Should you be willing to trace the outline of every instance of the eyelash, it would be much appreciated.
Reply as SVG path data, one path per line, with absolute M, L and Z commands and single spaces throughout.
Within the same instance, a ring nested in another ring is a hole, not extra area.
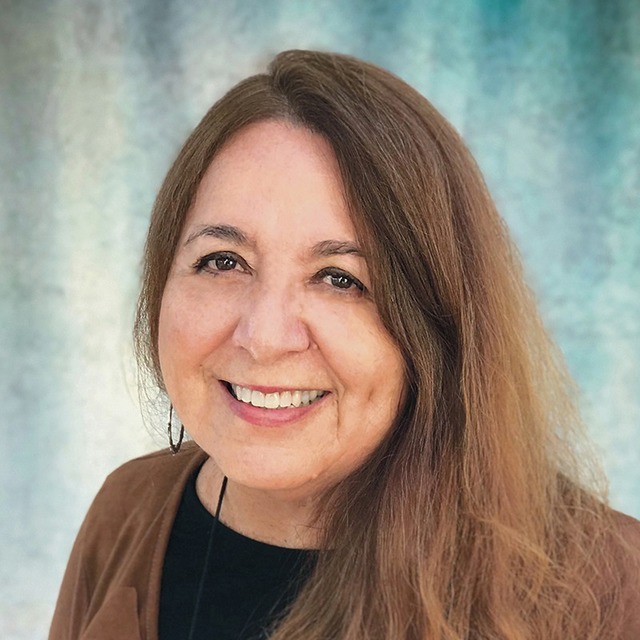
M 215 252 L 199 258 L 193 266 L 194 270 L 198 273 L 205 271 L 212 273 L 217 273 L 225 271 L 234 271 L 236 265 L 240 265 L 247 272 L 249 268 L 245 261 L 241 259 L 238 255 L 231 252 Z M 233 268 L 228 269 L 212 268 L 208 265 L 212 262 L 225 259 L 230 260 L 236 263 Z
M 366 287 L 356 278 L 347 272 L 337 268 L 332 267 L 328 267 L 323 269 L 313 276 L 312 281 L 315 282 L 320 282 L 327 277 L 338 279 L 338 278 L 346 280 L 347 286 L 346 287 L 333 285 L 334 288 L 346 293 L 354 293 L 353 288 L 360 294 L 365 294 L 367 291 Z
M 250 269 L 246 262 L 236 254 L 229 252 L 216 252 L 206 255 L 200 258 L 194 263 L 193 268 L 197 274 L 205 271 L 215 274 L 226 271 L 234 271 L 238 265 L 245 271 L 249 271 Z M 369 292 L 362 282 L 347 272 L 334 267 L 325 267 L 311 278 L 312 283 L 319 283 L 323 280 L 328 277 L 332 279 L 341 279 L 342 283 L 348 286 L 342 286 L 332 284 L 332 287 L 340 292 L 364 294 Z M 212 268 L 209 264 L 219 260 L 228 260 L 236 263 L 229 269 Z

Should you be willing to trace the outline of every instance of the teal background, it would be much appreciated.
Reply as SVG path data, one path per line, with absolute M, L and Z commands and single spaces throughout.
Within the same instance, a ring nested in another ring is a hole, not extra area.
M 126 459 L 163 445 L 163 411 L 140 418 L 129 337 L 138 282 L 139 259 L 153 197 L 175 152 L 210 104 L 236 81 L 260 69 L 275 51 L 295 47 L 320 48 L 355 54 L 393 70 L 425 94 L 457 127 L 478 159 L 500 209 L 513 232 L 543 312 L 579 384 L 585 419 L 610 480 L 613 505 L 640 518 L 640 3 L 633 0 L 471 0 L 312 2 L 169 0 L 0 0 L 0 403 L 3 461 L 0 470 L 0 572 L 0 638 L 44 638 L 72 540 L 90 501 L 108 471 Z

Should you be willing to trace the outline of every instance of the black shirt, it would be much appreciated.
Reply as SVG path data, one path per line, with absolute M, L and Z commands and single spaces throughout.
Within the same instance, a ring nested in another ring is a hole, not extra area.
M 316 557 L 316 552 L 310 550 L 290 549 L 271 545 L 248 538 L 217 522 L 211 554 L 195 628 L 194 640 L 257 640 L 267 638 L 269 628 L 283 614 L 298 592 Z M 159 640 L 187 640 L 192 621 L 197 592 L 202 573 L 213 517 L 202 505 L 196 493 L 196 472 L 188 482 L 172 529 L 164 562 L 161 587 L 159 623 Z

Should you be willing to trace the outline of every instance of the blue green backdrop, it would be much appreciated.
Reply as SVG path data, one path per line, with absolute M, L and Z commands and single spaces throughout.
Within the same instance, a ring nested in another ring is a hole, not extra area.
M 581 388 L 584 416 L 611 482 L 613 505 L 640 518 L 640 2 L 633 0 L 328 0 L 291 2 L 267 0 L 0 0 L 0 440 L 4 452 L 0 476 L 1 516 L 0 638 L 44 638 L 70 545 L 87 506 L 108 470 L 128 458 L 165 444 L 153 428 L 163 429 L 160 416 L 140 417 L 129 339 L 141 249 L 153 196 L 180 143 L 217 96 L 247 74 L 262 69 L 273 52 L 292 47 L 321 48 L 354 54 L 389 68 L 417 87 L 441 109 L 467 140 L 516 239 L 543 312 Z

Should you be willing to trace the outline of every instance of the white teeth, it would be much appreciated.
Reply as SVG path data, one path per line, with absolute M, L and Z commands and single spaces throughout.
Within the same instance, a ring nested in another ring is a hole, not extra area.
M 280 394 L 279 406 L 283 408 L 288 408 L 291 404 L 292 395 L 290 391 L 285 391 Z
M 307 406 L 316 400 L 324 396 L 325 392 L 321 390 L 301 390 L 267 393 L 267 394 L 231 383 L 232 390 L 234 395 L 239 401 L 250 404 L 256 407 L 271 409 Z
M 273 409 L 279 407 L 279 393 L 270 393 L 265 395 L 265 405 L 264 403 L 265 408 Z
M 259 391 L 253 390 L 251 393 L 251 397 L 250 401 L 253 406 L 260 407 L 264 407 L 265 394 Z

